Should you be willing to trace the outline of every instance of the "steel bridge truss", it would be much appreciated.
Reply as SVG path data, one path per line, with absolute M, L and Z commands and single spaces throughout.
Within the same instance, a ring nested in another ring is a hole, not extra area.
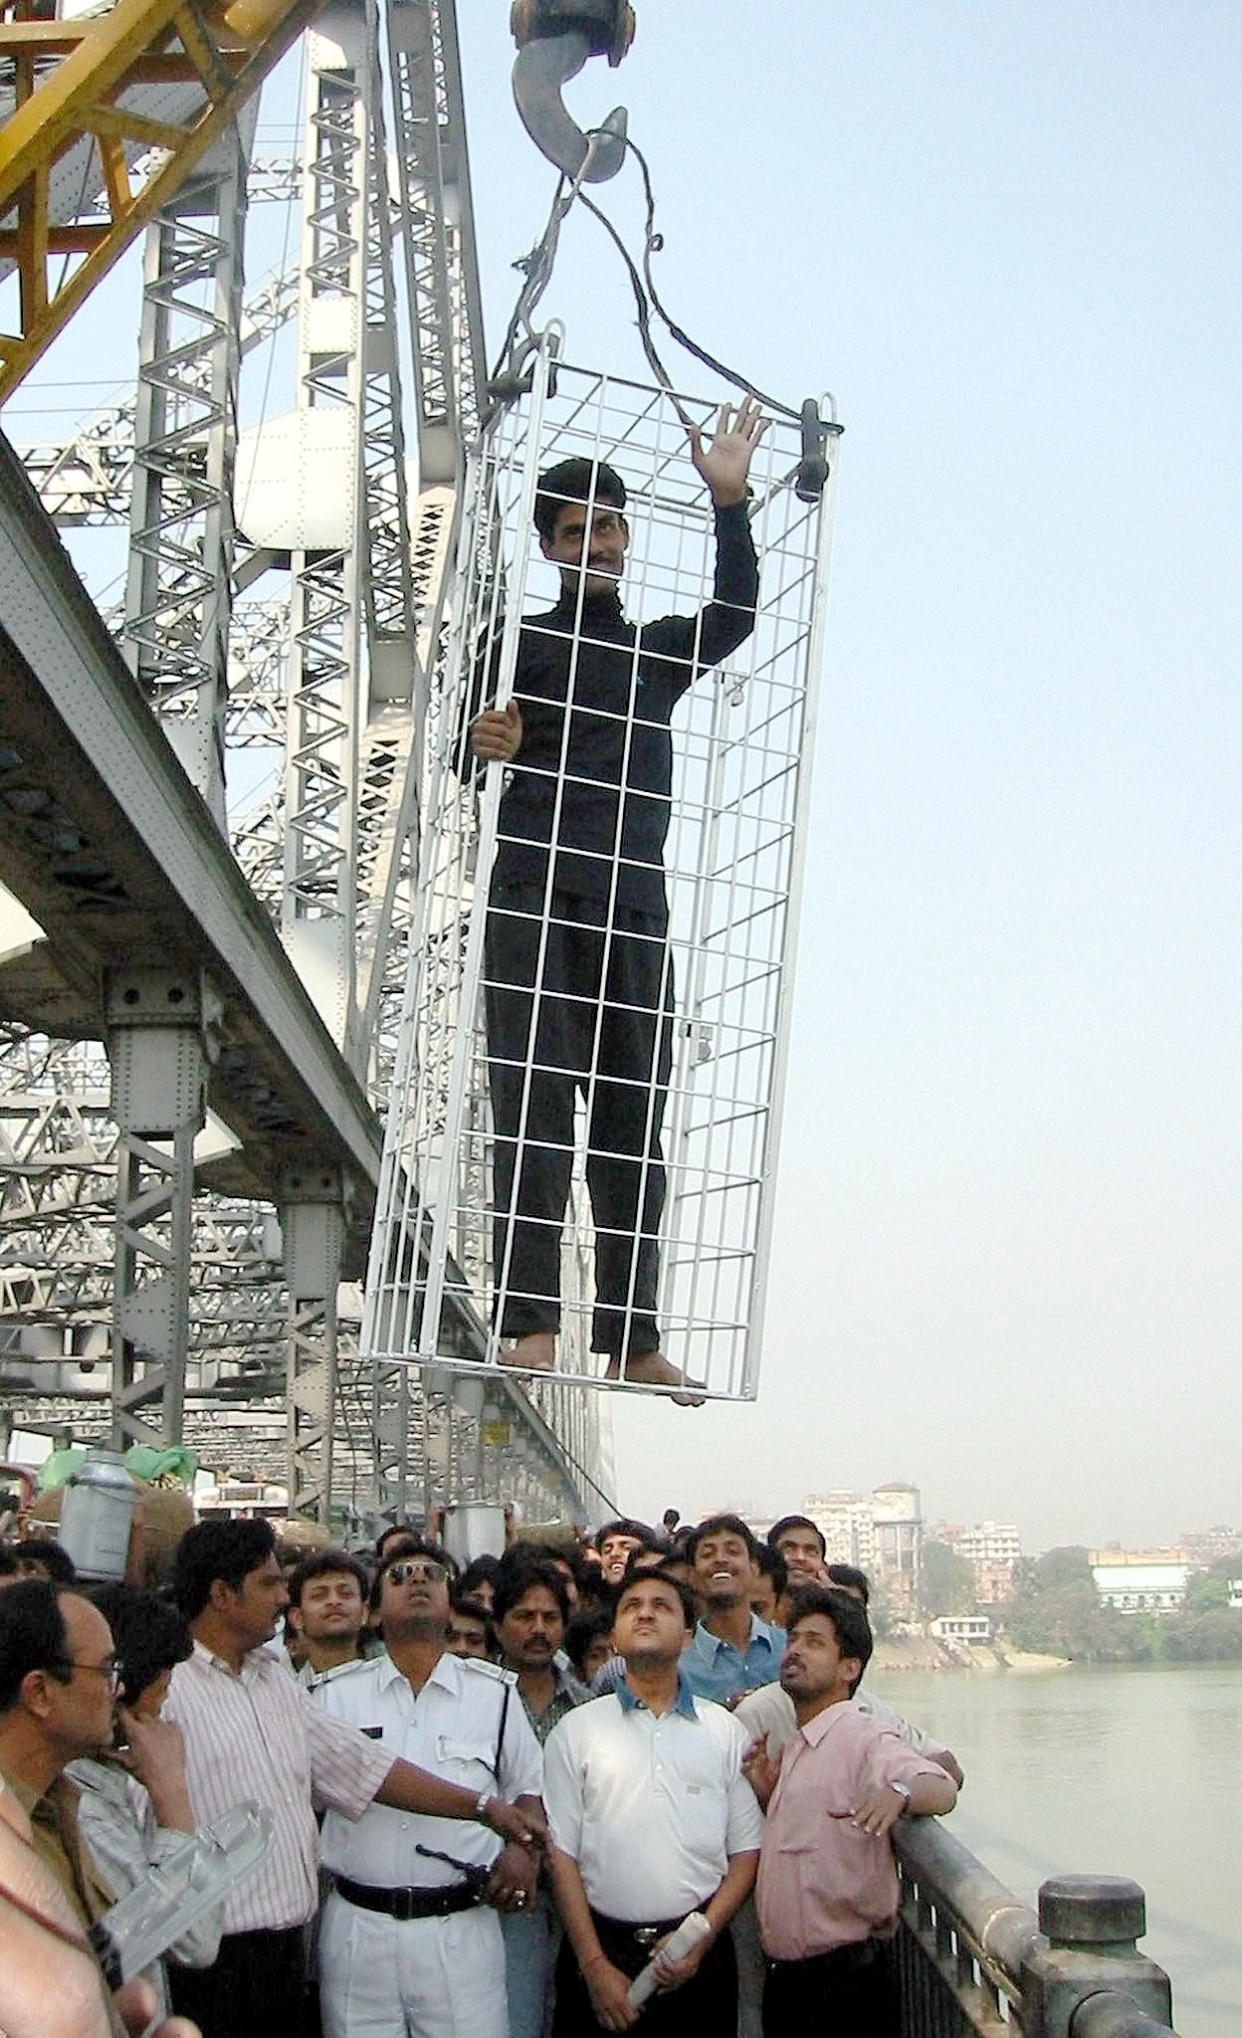
M 29 468 L 50 510 L 66 525 L 130 521 L 125 603 L 111 621 L 133 672 L 284 942 L 344 1056 L 382 1110 L 396 1061 L 425 770 L 418 734 L 445 650 L 464 451 L 478 420 L 482 338 L 456 28 L 451 0 L 388 6 L 384 55 L 375 0 L 353 0 L 321 12 L 308 36 L 302 140 L 294 167 L 250 164 L 252 126 L 224 128 L 148 229 L 137 391 L 68 444 L 30 448 Z M 211 1048 L 212 985 L 142 981 L 136 1011 L 117 970 L 107 1047 L 50 1041 L 13 1026 L 0 1053 L 0 1407 L 21 1404 L 28 1420 L 120 1441 L 183 1433 L 213 1461 L 287 1471 L 291 1506 L 326 1518 L 333 1503 L 391 1511 L 451 1493 L 517 1499 L 530 1515 L 589 1514 L 606 1505 L 606 1430 L 592 1401 L 559 1388 L 528 1396 L 510 1383 L 482 1399 L 442 1375 L 373 1366 L 359 1355 L 360 1296 L 345 1277 L 357 1185 L 310 1154 L 285 1168 L 274 1207 L 227 1193 L 228 1128 L 202 1124 L 202 1076 Z M 294 315 L 299 328 L 293 411 L 239 436 L 236 397 L 243 358 Z M 284 194 L 297 183 L 303 230 L 297 266 L 242 301 L 246 200 Z M 240 751 L 267 752 L 280 768 L 229 811 L 227 760 Z M 408 468 L 400 382 L 409 357 L 418 457 Z M 157 1062 L 168 1084 L 154 1116 L 149 1091 Z M 382 109 L 391 92 L 392 152 Z

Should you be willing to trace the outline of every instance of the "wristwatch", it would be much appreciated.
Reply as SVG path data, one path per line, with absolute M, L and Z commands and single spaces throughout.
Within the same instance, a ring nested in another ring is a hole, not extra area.
M 479 1793 L 476 1803 L 476 1812 L 479 1820 L 483 1823 L 489 1823 L 488 1814 L 488 1808 L 492 1800 L 493 1794 L 489 1790 L 484 1790 Z M 910 1795 L 907 1790 L 906 1795 Z
M 899 1781 L 890 1781 L 887 1787 L 901 1797 L 905 1802 L 905 1808 L 908 1809 L 912 1794 L 909 1786 Z

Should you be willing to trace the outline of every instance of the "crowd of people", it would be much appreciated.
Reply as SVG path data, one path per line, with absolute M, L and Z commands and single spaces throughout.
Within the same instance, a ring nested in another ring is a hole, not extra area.
M 592 2038 L 601 2031 L 737 2028 L 740 2038 L 834 2029 L 895 2038 L 897 1877 L 890 1835 L 900 1817 L 949 1811 L 962 1778 L 956 1759 L 859 1687 L 873 1649 L 864 1573 L 829 1562 L 815 1523 L 790 1514 L 761 1539 L 734 1513 L 682 1527 L 672 1510 L 657 1528 L 618 1518 L 589 1539 L 521 1540 L 459 1569 L 428 1524 L 390 1526 L 366 1555 L 326 1546 L 288 1561 L 267 1521 L 211 1517 L 187 1530 L 159 1589 L 78 1583 L 63 1549 L 47 1539 L 0 1545 L 0 2025 L 7 2038 L 78 2038 L 160 2023 L 166 2038 L 195 2027 L 212 2038 Z M 108 1908 L 196 1833 L 247 1801 L 268 1807 L 272 1832 L 265 1856 L 178 1936 L 137 1985 L 110 1997 L 85 1935 Z

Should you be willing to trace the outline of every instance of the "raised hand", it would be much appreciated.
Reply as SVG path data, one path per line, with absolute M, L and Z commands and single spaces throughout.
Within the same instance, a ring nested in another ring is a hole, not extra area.
M 186 1772 L 184 1742 L 179 1726 L 158 1716 L 142 1715 L 121 1708 L 121 1717 L 128 1744 L 128 1767 L 147 1791 L 158 1823 L 165 1828 L 193 1833 L 196 1824 L 190 1802 Z
M 779 1774 L 779 1763 L 768 1756 L 765 1736 L 760 1736 L 749 1745 L 743 1756 L 743 1771 L 752 1788 L 761 1807 L 765 1809 L 775 1789 Z
M 721 507 L 744 501 L 747 490 L 747 479 L 752 455 L 767 426 L 756 401 L 747 396 L 736 410 L 727 403 L 722 405 L 710 445 L 705 445 L 702 427 L 688 426 L 692 462 L 709 488 L 714 503 Z

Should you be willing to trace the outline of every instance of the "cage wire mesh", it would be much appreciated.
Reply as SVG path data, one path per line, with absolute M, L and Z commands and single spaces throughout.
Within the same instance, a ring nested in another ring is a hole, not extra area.
M 600 1383 L 605 1374 L 598 1282 L 607 1279 L 612 1350 L 647 1349 L 643 1287 L 656 1277 L 659 1348 L 713 1399 L 755 1396 L 807 809 L 835 468 L 821 500 L 801 502 L 793 486 L 801 450 L 797 428 L 773 420 L 752 459 L 750 521 L 761 568 L 755 626 L 717 667 L 702 669 L 702 612 L 712 598 L 716 550 L 712 505 L 667 392 L 553 361 L 544 347 L 528 398 L 496 416 L 470 464 L 448 651 L 428 701 L 416 918 L 368 1276 L 362 1349 L 374 1359 L 494 1367 L 513 1328 L 558 1326 L 557 1383 Z M 631 644 L 622 710 L 591 698 L 592 652 L 601 638 L 581 586 L 558 621 L 546 621 L 559 587 L 532 525 L 538 475 L 571 455 L 608 463 L 625 481 L 630 539 L 619 596 L 632 624 L 674 615 L 695 618 L 677 679 L 663 862 L 668 931 L 644 923 L 648 990 L 635 993 L 612 967 L 627 941 L 625 807 L 651 788 L 638 761 L 650 724 L 649 660 Z M 487 891 L 494 861 L 514 839 L 501 798 L 523 764 L 473 766 L 468 727 L 482 700 L 524 699 L 524 669 L 555 636 L 566 669 L 559 752 L 536 798 L 553 844 L 535 896 Z M 559 862 L 583 805 L 602 793 L 613 821 L 590 921 L 595 976 L 552 986 L 552 953 L 580 916 L 559 885 Z M 532 960 L 517 971 L 487 930 L 507 898 Z M 610 1025 L 648 1021 L 642 1065 L 605 1046 Z M 590 778 L 569 751 L 575 716 L 596 721 Z M 487 1037 L 500 997 L 523 1015 L 519 1041 Z M 681 406 L 710 431 L 715 406 L 685 397 Z M 493 1093 L 507 1076 L 509 1100 L 498 1128 Z M 567 1056 L 557 1016 L 586 1046 Z M 498 1131 L 508 1149 L 508 1171 L 498 1166 Z

